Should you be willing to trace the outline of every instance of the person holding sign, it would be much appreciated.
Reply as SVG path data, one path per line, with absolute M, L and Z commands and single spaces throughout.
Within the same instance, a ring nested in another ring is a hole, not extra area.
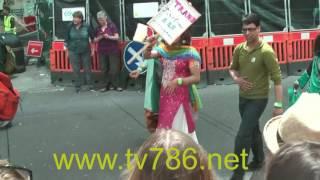
M 177 38 L 175 42 L 170 45 L 163 41 L 152 50 L 153 46 L 156 44 L 155 37 L 151 41 L 144 54 L 145 59 L 155 58 L 159 58 L 162 65 L 163 70 L 160 93 L 159 113 L 157 129 L 175 129 L 190 135 L 196 143 L 198 142 L 195 130 L 195 120 L 197 117 L 197 112 L 201 106 L 201 101 L 194 84 L 200 82 L 200 63 L 201 59 L 199 54 L 196 49 L 190 46 L 191 39 L 191 35 L 189 31 L 185 31 L 181 36 Z

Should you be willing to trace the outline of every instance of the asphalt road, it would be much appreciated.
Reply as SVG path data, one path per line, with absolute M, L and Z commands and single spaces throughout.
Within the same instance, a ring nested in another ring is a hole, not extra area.
M 72 87 L 58 87 L 50 85 L 48 72 L 42 68 L 29 67 L 28 72 L 18 75 L 13 80 L 15 87 L 21 91 L 22 99 L 21 106 L 13 122 L 13 127 L 7 130 L 0 130 L 0 158 L 9 159 L 11 163 L 28 167 L 33 170 L 35 180 L 117 180 L 122 171 L 118 168 L 126 162 L 125 152 L 129 149 L 135 151 L 149 135 L 144 126 L 143 107 L 144 93 L 136 91 L 127 91 L 119 92 L 113 91 L 104 93 L 96 92 L 82 92 L 76 95 Z M 200 144 L 210 153 L 219 153 L 223 156 L 233 152 L 233 145 L 237 129 L 240 123 L 240 117 L 238 111 L 238 89 L 236 85 L 222 85 L 218 86 L 212 85 L 200 90 L 204 105 L 197 123 L 197 133 Z M 94 155 L 94 153 L 107 154 L 119 153 L 118 166 L 113 170 L 101 170 L 97 164 L 90 169 L 79 170 L 74 163 L 68 171 L 64 168 L 58 170 L 54 160 L 54 154 L 60 155 L 65 152 L 69 157 L 73 153 Z M 272 104 L 274 96 L 271 92 L 268 105 L 261 119 L 261 129 L 267 120 L 271 118 Z M 220 179 L 227 179 L 232 175 L 230 171 L 224 168 L 219 169 L 217 162 L 213 162 L 216 168 L 215 172 Z M 289 77 L 283 80 L 285 100 L 287 102 L 287 88 L 297 77 Z M 263 171 L 246 174 L 246 179 L 262 180 Z

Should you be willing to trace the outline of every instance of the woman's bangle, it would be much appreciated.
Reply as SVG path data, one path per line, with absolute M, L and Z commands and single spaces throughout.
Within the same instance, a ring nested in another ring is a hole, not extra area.
M 140 66 L 139 68 L 138 66 L 137 71 L 142 72 L 143 70 Z
M 279 101 L 274 103 L 274 107 L 277 108 L 282 109 L 283 107 L 283 106 L 282 102 Z
M 180 86 L 184 85 L 183 84 L 183 79 L 182 78 L 178 78 L 177 80 L 177 84 Z

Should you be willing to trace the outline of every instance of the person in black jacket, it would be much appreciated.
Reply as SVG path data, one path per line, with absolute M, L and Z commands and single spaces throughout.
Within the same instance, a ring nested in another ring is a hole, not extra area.
M 94 37 L 91 29 L 88 25 L 84 23 L 84 19 L 83 15 L 81 11 L 77 11 L 73 13 L 73 21 L 68 30 L 65 41 L 66 41 L 66 45 L 68 49 L 69 57 L 73 70 L 75 79 L 75 83 L 76 93 L 80 92 L 82 85 L 82 81 L 80 77 L 80 63 L 82 59 L 84 71 L 85 77 L 85 83 L 89 86 L 84 90 L 89 90 L 93 89 L 92 81 L 91 76 L 91 52 L 90 43 L 89 39 L 93 40 Z

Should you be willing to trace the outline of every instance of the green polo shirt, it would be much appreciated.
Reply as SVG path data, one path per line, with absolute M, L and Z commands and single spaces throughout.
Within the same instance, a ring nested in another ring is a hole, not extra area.
M 247 77 L 249 82 L 253 83 L 253 88 L 247 91 L 240 90 L 240 97 L 251 99 L 258 99 L 267 98 L 269 93 L 269 83 L 270 79 L 277 85 L 281 84 L 281 71 L 275 54 L 271 46 L 265 42 L 262 42 L 255 48 L 249 52 L 247 47 L 246 42 L 240 44 L 235 48 L 232 62 L 229 69 L 235 70 L 239 72 L 240 76 Z

